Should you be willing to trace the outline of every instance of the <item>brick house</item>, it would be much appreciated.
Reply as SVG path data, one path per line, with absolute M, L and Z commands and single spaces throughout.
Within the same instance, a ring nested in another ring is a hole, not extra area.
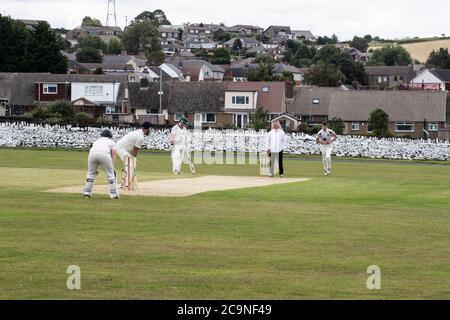
M 377 88 L 392 89 L 399 85 L 406 85 L 410 83 L 410 81 L 416 77 L 416 73 L 413 66 L 366 66 L 365 69 L 369 76 L 369 85 L 372 87 Z
M 226 113 L 231 115 L 233 119 L 233 125 L 237 128 L 244 128 L 249 125 L 251 116 L 257 109 L 259 106 L 269 113 L 269 121 L 278 116 L 286 112 L 286 86 L 285 82 L 227 82 L 226 85 L 225 100 L 225 104 L 224 108 Z
M 345 122 L 345 134 L 365 134 L 370 133 L 367 122 L 371 112 L 377 109 L 383 109 L 389 116 L 389 130 L 397 136 L 403 136 L 415 138 L 421 138 L 424 134 L 424 129 L 429 133 L 431 138 L 438 138 L 439 131 L 445 128 L 446 123 L 447 101 L 447 96 L 445 92 L 425 91 L 337 91 L 332 94 L 329 106 L 329 119 L 336 118 L 340 118 Z

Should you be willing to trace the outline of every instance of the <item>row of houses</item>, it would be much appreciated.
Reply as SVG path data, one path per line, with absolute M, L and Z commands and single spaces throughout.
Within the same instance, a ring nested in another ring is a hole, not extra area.
M 72 103 L 78 112 L 85 112 L 97 117 L 102 116 L 115 123 L 148 121 L 161 125 L 173 125 L 183 116 L 206 128 L 245 128 L 250 124 L 252 116 L 259 107 L 263 108 L 268 114 L 267 122 L 279 119 L 288 131 L 295 131 L 301 123 L 318 124 L 325 120 L 340 118 L 345 122 L 345 134 L 367 134 L 372 131 L 368 126 L 367 121 L 371 112 L 376 109 L 382 109 L 389 114 L 391 132 L 398 136 L 405 136 L 418 138 L 424 136 L 424 129 L 433 138 L 450 138 L 449 110 L 447 92 L 436 90 L 431 91 L 423 90 L 412 91 L 388 90 L 384 91 L 366 90 L 348 90 L 344 87 L 338 88 L 294 87 L 291 83 L 279 82 L 190 82 L 167 80 L 162 83 L 162 96 L 160 101 L 160 83 L 150 82 L 145 79 L 131 83 L 127 75 L 67 75 L 8 73 L 0 73 L 0 116 L 18 116 L 30 111 L 37 105 L 44 105 L 57 101 L 66 101 Z

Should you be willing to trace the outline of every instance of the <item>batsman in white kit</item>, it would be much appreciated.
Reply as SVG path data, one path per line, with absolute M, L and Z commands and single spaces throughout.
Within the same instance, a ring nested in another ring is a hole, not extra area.
M 122 187 L 127 188 L 132 184 L 131 177 L 133 180 L 135 179 L 136 159 L 145 139 L 145 137 L 149 135 L 151 126 L 152 123 L 146 122 L 141 125 L 141 128 L 132 132 L 127 134 L 118 141 L 116 145 L 117 154 L 123 162 L 124 164 Z M 130 163 L 133 169 L 134 167 L 134 172 L 130 172 Z
M 118 199 L 119 197 L 116 178 L 116 173 L 114 167 L 114 163 L 116 155 L 115 143 L 112 139 L 113 135 L 111 131 L 106 128 L 101 134 L 101 138 L 95 141 L 90 151 L 88 161 L 88 172 L 84 189 L 84 194 L 85 198 L 90 198 L 92 194 L 92 191 L 95 179 L 98 174 L 98 167 L 102 165 L 108 180 L 109 190 L 111 199 Z
M 325 176 L 329 176 L 331 173 L 331 157 L 333 149 L 333 143 L 337 140 L 337 136 L 335 132 L 327 127 L 329 126 L 328 122 L 322 122 L 322 130 L 320 130 L 316 138 L 316 143 L 320 145 L 320 149 L 322 154 L 322 158 Z

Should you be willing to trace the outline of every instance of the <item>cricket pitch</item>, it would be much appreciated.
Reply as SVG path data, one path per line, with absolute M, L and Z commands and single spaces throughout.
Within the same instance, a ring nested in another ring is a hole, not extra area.
M 218 191 L 267 186 L 308 181 L 310 179 L 290 178 L 248 177 L 242 176 L 205 176 L 201 177 L 150 181 L 151 182 L 139 182 L 137 189 L 134 191 L 128 191 L 120 190 L 120 195 L 135 196 L 175 197 L 186 197 L 202 193 L 213 191 Z M 82 193 L 83 186 L 72 186 L 49 190 L 46 192 L 61 193 Z M 109 194 L 108 185 L 94 185 L 93 194 Z

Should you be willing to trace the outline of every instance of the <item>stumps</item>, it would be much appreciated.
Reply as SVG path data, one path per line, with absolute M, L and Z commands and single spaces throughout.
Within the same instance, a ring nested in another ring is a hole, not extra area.
M 124 190 L 131 191 L 135 191 L 137 187 L 136 163 L 136 158 L 131 156 L 126 156 L 124 160 L 124 164 L 125 168 L 124 167 L 122 182 Z
M 267 152 L 263 151 L 260 151 L 260 175 L 263 176 L 269 176 L 270 172 L 270 158 Z

